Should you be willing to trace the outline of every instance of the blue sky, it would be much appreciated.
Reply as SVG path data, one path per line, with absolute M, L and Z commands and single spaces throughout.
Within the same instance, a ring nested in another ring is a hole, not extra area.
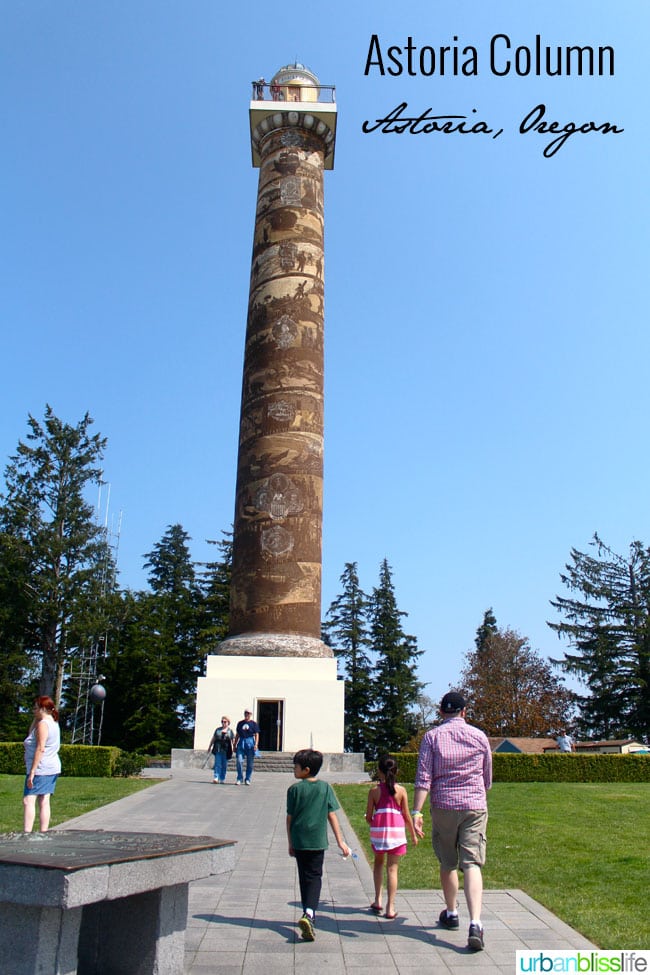
M 648 335 L 645 293 L 648 277 L 648 131 L 645 117 L 650 11 L 643 2 L 587 0 L 427 2 L 333 2 L 295 6 L 226 4 L 213 0 L 3 3 L 0 42 L 1 182 L 0 295 L 3 329 L 0 399 L 0 463 L 4 466 L 26 429 L 28 412 L 40 418 L 48 401 L 60 418 L 75 424 L 88 409 L 108 443 L 104 473 L 111 486 L 110 523 L 121 519 L 119 562 L 122 586 L 144 587 L 143 557 L 176 521 L 190 533 L 196 560 L 213 556 L 207 542 L 232 523 L 240 388 L 257 175 L 250 162 L 248 107 L 251 81 L 297 59 L 336 89 L 339 112 L 335 170 L 326 174 L 326 450 L 322 612 L 337 593 L 345 561 L 357 561 L 363 588 L 375 586 L 381 559 L 388 557 L 407 629 L 425 652 L 418 671 L 435 699 L 453 684 L 487 607 L 547 657 L 563 649 L 546 625 L 572 545 L 584 551 L 595 531 L 620 552 L 636 537 L 648 543 Z M 615 49 L 614 77 L 493 75 L 489 61 L 490 39 L 499 33 L 518 46 L 606 45 Z M 383 46 L 476 47 L 478 75 L 393 76 L 363 72 L 373 34 Z M 381 118 L 403 101 L 413 110 L 486 119 L 502 136 L 363 134 L 362 122 Z M 615 123 L 623 134 L 575 134 L 551 159 L 542 156 L 549 137 L 517 131 L 522 118 L 542 102 L 549 121 Z

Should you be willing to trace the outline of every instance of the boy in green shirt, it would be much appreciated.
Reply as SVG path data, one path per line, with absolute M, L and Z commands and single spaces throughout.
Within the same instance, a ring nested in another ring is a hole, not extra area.
M 293 756 L 294 777 L 299 780 L 290 787 L 287 794 L 287 831 L 290 856 L 295 857 L 297 864 L 303 912 L 298 924 L 304 941 L 313 941 L 315 937 L 314 926 L 315 913 L 318 906 L 321 890 L 324 853 L 328 846 L 327 823 L 331 826 L 338 846 L 344 856 L 350 855 L 350 849 L 343 840 L 335 810 L 340 808 L 330 784 L 315 779 L 323 763 L 322 753 L 311 749 L 302 749 Z

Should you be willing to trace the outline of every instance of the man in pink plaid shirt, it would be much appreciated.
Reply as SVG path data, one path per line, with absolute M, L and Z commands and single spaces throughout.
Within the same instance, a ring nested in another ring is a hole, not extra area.
M 444 722 L 425 734 L 421 744 L 415 783 L 413 817 L 415 829 L 419 836 L 424 836 L 422 810 L 426 797 L 430 793 L 433 849 L 440 863 L 440 878 L 446 905 L 439 918 L 440 925 L 449 930 L 458 929 L 458 868 L 464 873 L 464 891 L 470 919 L 468 947 L 476 951 L 484 949 L 484 938 L 481 917 L 483 884 L 481 869 L 485 862 L 487 820 L 488 816 L 486 792 L 492 784 L 492 759 L 490 746 L 486 734 L 465 722 L 466 701 L 458 692 L 447 692 L 439 705 Z

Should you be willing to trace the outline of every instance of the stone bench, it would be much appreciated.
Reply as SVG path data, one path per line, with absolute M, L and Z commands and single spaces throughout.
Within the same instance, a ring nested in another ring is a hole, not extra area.
M 3 975 L 183 975 L 189 882 L 234 869 L 234 842 L 203 836 L 76 830 L 56 830 L 44 833 L 0 835 L 0 965 Z

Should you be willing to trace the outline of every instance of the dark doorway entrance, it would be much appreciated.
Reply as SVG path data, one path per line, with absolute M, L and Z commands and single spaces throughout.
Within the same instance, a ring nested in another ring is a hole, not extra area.
M 283 711 L 283 700 L 258 700 L 257 707 L 258 714 L 257 721 L 260 729 L 259 742 L 259 750 L 264 751 L 282 751 Z

